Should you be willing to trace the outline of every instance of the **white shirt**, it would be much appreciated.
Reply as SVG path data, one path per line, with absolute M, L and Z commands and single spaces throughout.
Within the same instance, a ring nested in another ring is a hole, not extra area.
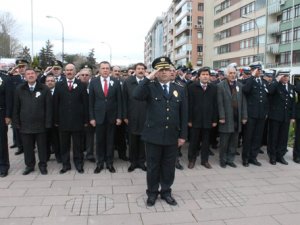
M 32 85 L 28 84 L 29 88 L 30 91 L 31 87 L 32 87 L 34 91 L 36 84 L 36 82 Z
M 163 84 L 164 85 L 166 85 L 168 93 L 169 93 L 170 86 L 170 82 L 166 83 L 160 83 L 163 90 L 164 88 Z
M 141 79 L 137 77 L 136 78 L 138 85 L 139 83 L 139 82 L 143 80 L 143 78 Z
M 100 78 L 103 91 L 104 91 L 104 79 L 106 79 L 107 83 L 107 88 L 109 88 L 110 79 L 109 75 L 107 78 L 103 78 L 102 75 Z

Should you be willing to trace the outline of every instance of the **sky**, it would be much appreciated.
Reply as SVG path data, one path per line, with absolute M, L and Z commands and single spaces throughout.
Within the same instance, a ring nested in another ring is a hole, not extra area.
M 48 39 L 53 44 L 54 55 L 62 52 L 62 27 L 58 20 L 47 18 L 47 15 L 58 18 L 63 23 L 64 31 L 64 50 L 65 54 L 74 54 L 78 53 L 87 56 L 91 49 L 95 48 L 95 55 L 97 62 L 110 59 L 110 48 L 112 56 L 112 65 L 126 65 L 144 61 L 144 42 L 145 38 L 156 18 L 166 12 L 172 1 L 172 0 L 82 0 L 77 1 L 65 0 L 0 0 L 0 12 L 10 12 L 12 16 L 16 21 L 16 29 L 10 32 L 18 38 L 22 45 L 29 47 L 32 52 L 31 29 L 31 1 L 33 10 L 33 53 L 37 55 Z

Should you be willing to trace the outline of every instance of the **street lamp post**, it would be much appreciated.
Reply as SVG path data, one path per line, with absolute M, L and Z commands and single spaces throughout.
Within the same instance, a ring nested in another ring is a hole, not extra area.
M 64 61 L 64 26 L 62 22 L 59 18 L 51 16 L 49 16 L 49 15 L 45 17 L 55 19 L 61 24 L 62 32 L 62 64 Z
M 110 53 L 110 65 L 112 62 L 112 49 L 110 44 L 106 42 L 101 41 L 103 42 L 100 43 L 107 45 L 109 47 Z
M 255 24 L 256 30 L 257 28 L 257 34 L 258 32 L 257 37 L 257 59 L 258 61 L 260 57 L 259 56 L 259 36 L 260 36 L 258 24 L 257 23 L 256 19 L 257 18 L 253 19 L 249 17 L 243 16 L 241 17 L 249 20 L 253 20 Z

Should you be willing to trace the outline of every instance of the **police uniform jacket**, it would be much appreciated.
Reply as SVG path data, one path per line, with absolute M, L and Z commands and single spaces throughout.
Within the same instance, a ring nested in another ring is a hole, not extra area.
M 1 120 L 5 120 L 2 118 L 12 118 L 13 100 L 13 91 L 11 85 L 10 78 L 6 75 L 0 75 L 0 110 Z
M 269 89 L 268 91 L 269 86 L 268 82 L 261 78 L 261 80 L 262 84 L 259 84 L 254 76 L 249 77 L 244 84 L 243 88 L 243 92 L 244 92 L 247 99 L 247 101 L 248 117 L 256 119 L 265 119 L 268 113 L 269 109 L 269 102 L 268 95 Z
M 16 127 L 20 128 L 20 132 L 29 134 L 46 132 L 46 128 L 52 128 L 52 113 L 53 107 L 51 94 L 49 88 L 45 85 L 37 82 L 34 90 L 32 93 L 29 89 L 28 83 L 26 82 L 17 87 L 15 94 L 14 103 L 13 119 L 13 123 Z
M 186 139 L 187 137 L 187 120 L 188 116 L 187 107 L 187 99 L 184 88 L 175 83 L 170 82 L 169 91 L 169 95 L 165 97 L 161 84 L 156 80 L 151 82 L 148 78 L 144 78 L 144 79 L 135 89 L 133 93 L 133 97 L 138 100 L 147 100 L 147 109 L 146 120 L 144 128 L 142 134 L 142 139 L 146 142 L 159 145 L 176 145 L 179 138 Z
M 129 132 L 133 134 L 139 135 L 141 134 L 144 127 L 145 122 L 146 118 L 146 114 L 147 102 L 145 101 L 141 101 L 137 100 L 133 97 L 133 93 L 134 89 L 138 86 L 138 82 L 137 81 L 136 76 L 132 76 L 125 80 L 124 83 L 123 87 L 124 111 L 124 118 L 127 118 L 129 121 L 128 126 Z
M 59 126 L 59 129 L 63 131 L 79 131 L 84 128 L 84 124 L 88 124 L 88 96 L 87 92 L 86 87 L 79 79 L 75 79 L 71 90 L 69 90 L 68 85 L 66 80 L 56 83 L 55 90 L 53 98 L 54 98 L 54 123 Z
M 286 122 L 290 120 L 291 119 L 295 119 L 295 95 L 294 86 L 290 84 L 288 84 L 288 92 L 286 89 L 285 85 L 284 85 L 280 82 L 274 81 L 270 86 L 270 95 L 271 93 L 270 102 L 270 106 L 269 119 L 275 120 L 281 122 Z
M 205 91 L 203 89 L 199 81 L 196 81 L 191 84 L 187 86 L 188 90 L 188 114 L 189 112 L 188 122 L 192 122 L 192 127 L 197 128 L 205 128 L 207 129 L 212 128 L 212 123 L 217 123 L 218 118 L 217 105 L 217 87 L 212 84 L 208 84 Z
M 295 88 L 295 92 L 296 91 L 298 96 L 296 104 L 296 119 L 300 119 L 300 84 L 299 82 Z
M 108 92 L 107 96 L 105 98 L 104 92 L 102 88 L 100 76 L 95 78 L 90 81 L 89 90 L 89 116 L 90 120 L 96 120 L 96 124 L 103 124 L 106 118 L 109 123 L 115 123 L 117 119 L 122 119 L 122 95 L 120 82 L 116 78 L 110 77 Z

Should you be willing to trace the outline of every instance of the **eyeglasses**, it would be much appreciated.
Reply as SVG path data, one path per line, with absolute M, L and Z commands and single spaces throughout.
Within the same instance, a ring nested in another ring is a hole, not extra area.
M 46 80 L 46 82 L 55 82 L 55 80 Z
M 79 76 L 91 76 L 88 74 L 82 74 Z

